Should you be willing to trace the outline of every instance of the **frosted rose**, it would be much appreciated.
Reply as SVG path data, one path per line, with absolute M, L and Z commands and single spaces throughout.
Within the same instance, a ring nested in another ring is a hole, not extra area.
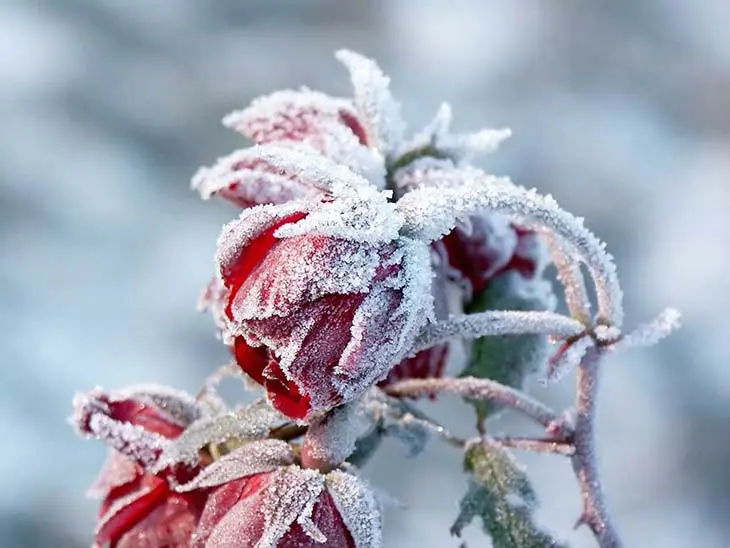
M 75 422 L 82 434 L 100 438 L 113 448 L 101 473 L 89 491 L 90 495 L 101 499 L 98 517 L 99 521 L 94 536 L 95 546 L 163 548 L 186 548 L 202 511 L 207 493 L 199 490 L 188 493 L 175 493 L 169 484 L 188 480 L 198 472 L 198 468 L 183 467 L 168 469 L 157 475 L 146 472 L 161 452 L 160 440 L 176 438 L 188 423 L 197 418 L 193 402 L 170 394 L 140 393 L 117 395 L 94 392 L 87 395 L 77 396 Z
M 381 518 L 379 508 L 371 488 L 354 475 L 339 471 L 322 474 L 316 470 L 304 469 L 294 463 L 295 457 L 287 443 L 277 440 L 266 440 L 250 443 L 225 456 L 208 467 L 202 475 L 191 483 L 191 488 L 213 488 L 204 509 L 191 544 L 192 548 L 377 548 L 381 542 Z
M 475 296 L 482 291 L 490 280 L 507 271 L 516 271 L 525 278 L 535 278 L 542 270 L 544 261 L 539 237 L 535 232 L 518 226 L 498 214 L 484 217 L 473 217 L 470 221 L 471 233 L 457 227 L 442 240 L 447 250 L 449 263 L 471 286 L 472 292 Z
M 298 235 L 277 237 L 281 230 L 310 217 L 306 211 L 297 211 L 290 205 L 258 208 L 244 211 L 239 219 L 226 227 L 220 241 L 218 257 L 219 272 L 227 293 L 224 310 L 237 362 L 248 375 L 263 386 L 272 405 L 287 416 L 297 419 L 308 418 L 314 411 L 325 410 L 356 397 L 386 375 L 389 369 L 400 360 L 426 318 L 425 303 L 429 303 L 430 273 L 417 271 L 410 261 L 410 243 L 404 240 L 362 241 L 331 235 L 301 231 Z

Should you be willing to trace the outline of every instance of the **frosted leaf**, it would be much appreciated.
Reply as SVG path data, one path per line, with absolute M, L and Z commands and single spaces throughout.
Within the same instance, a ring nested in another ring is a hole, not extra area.
M 504 213 L 523 219 L 528 226 L 533 224 L 549 230 L 567 246 L 587 265 L 595 281 L 601 321 L 620 328 L 623 318 L 622 295 L 612 257 L 605 251 L 605 244 L 583 226 L 583 220 L 561 209 L 551 196 L 542 196 L 535 191 L 515 186 L 507 179 L 490 176 L 475 168 L 462 168 L 457 170 L 420 174 L 426 180 L 433 179 L 433 185 L 417 189 L 405 195 L 398 203 L 399 210 L 406 217 L 403 232 L 428 241 L 438 239 L 452 230 L 458 219 L 488 212 Z
M 255 147 L 237 151 L 218 159 L 214 166 L 200 168 L 192 180 L 192 188 L 198 191 L 204 200 L 216 195 L 243 207 L 250 207 L 259 204 L 276 204 L 294 200 L 313 198 L 323 193 L 326 189 L 318 187 L 315 182 L 289 175 L 283 175 L 277 167 L 268 163 L 262 158 L 260 149 Z M 299 147 L 306 150 L 306 146 L 298 143 Z M 314 149 L 310 149 L 310 154 L 315 154 Z
M 198 462 L 198 453 L 201 448 L 213 443 L 222 443 L 232 438 L 245 439 L 261 438 L 267 435 L 271 428 L 283 421 L 283 417 L 262 399 L 242 409 L 215 416 L 202 418 L 192 424 L 167 446 L 160 456 L 158 464 L 153 470 L 155 472 L 178 463 L 194 464 Z
M 542 382 L 545 384 L 558 381 L 579 365 L 589 348 L 594 347 L 594 340 L 589 336 L 583 336 L 576 340 L 563 343 L 554 356 L 549 359 L 546 375 L 546 379 Z
M 318 234 L 365 243 L 375 244 L 392 241 L 397 237 L 404 220 L 394 205 L 388 201 L 388 194 L 384 193 L 368 197 L 354 195 L 340 195 L 334 200 L 313 205 L 308 216 L 300 221 L 282 226 L 275 234 L 279 239 L 307 234 Z
M 410 351 L 415 337 L 425 322 L 433 318 L 433 299 L 431 293 L 432 273 L 428 246 L 421 242 L 402 237 L 398 243 L 402 257 L 400 261 L 402 267 L 398 275 L 389 286 L 380 283 L 370 291 L 356 312 L 351 329 L 352 338 L 343 352 L 332 382 L 346 401 L 363 392 L 365 387 L 373 384 L 380 379 Z M 387 333 L 383 332 L 383 325 L 390 325 Z
M 97 499 L 102 499 L 106 497 L 113 488 L 130 483 L 137 478 L 140 472 L 139 466 L 132 460 L 126 457 L 114 449 L 110 449 L 106 460 L 99 474 L 92 484 L 88 489 L 86 493 L 87 497 Z
M 672 308 L 667 308 L 660 313 L 654 320 L 646 324 L 642 325 L 625 335 L 613 348 L 620 350 L 636 346 L 652 346 L 667 336 L 674 330 L 680 326 L 680 312 Z
M 266 489 L 263 505 L 264 521 L 264 529 L 257 548 L 276 548 L 278 542 L 287 532 L 295 521 L 306 523 L 310 522 L 313 509 L 325 487 L 324 477 L 318 472 L 313 470 L 304 470 L 295 465 L 278 470 Z M 311 527 L 305 527 L 305 531 L 313 532 Z
M 448 103 L 442 103 L 432 121 L 420 132 L 400 148 L 395 164 L 401 166 L 409 164 L 409 160 L 424 156 L 429 156 L 437 158 L 448 158 L 458 165 L 471 161 L 475 156 L 492 152 L 496 150 L 502 142 L 511 136 L 511 129 L 484 129 L 473 133 L 459 134 L 451 133 L 450 129 L 453 117 L 451 108 Z
M 245 477 L 274 470 L 281 466 L 286 466 L 294 463 L 295 457 L 290 446 L 284 441 L 273 439 L 265 439 L 248 443 L 223 456 L 206 467 L 191 481 L 174 489 L 179 492 L 185 492 L 197 489 L 212 487 Z
M 404 400 L 387 397 L 380 389 L 374 388 L 369 391 L 363 399 L 362 406 L 364 413 L 370 416 L 374 426 L 374 432 L 358 441 L 358 449 L 362 453 L 357 457 L 365 460 L 370 456 L 367 452 L 376 448 L 379 443 L 379 438 L 366 439 L 366 443 L 374 444 L 372 448 L 359 446 L 361 440 L 368 438 L 374 434 L 380 437 L 385 436 L 393 437 L 406 446 L 408 457 L 415 457 L 423 451 L 432 434 L 444 434 L 445 430 L 424 418 L 417 409 Z
M 407 451 L 407 456 L 412 458 L 423 452 L 432 434 L 438 432 L 439 428 L 424 420 L 418 418 L 410 413 L 406 412 L 401 414 L 386 414 L 383 419 L 383 426 L 386 435 L 393 437 L 403 444 Z
M 330 192 L 339 194 L 344 193 L 363 192 L 369 188 L 371 196 L 378 190 L 369 181 L 347 166 L 325 156 L 310 147 L 302 145 L 296 147 L 277 144 L 268 144 L 266 145 L 258 145 L 250 149 L 251 153 L 277 169 L 280 174 L 303 181 Z
M 327 489 L 333 500 L 345 524 L 353 539 L 355 548 L 377 548 L 381 547 L 382 526 L 381 510 L 372 488 L 361 479 L 351 474 L 339 471 L 332 471 L 325 478 Z
M 156 433 L 147 431 L 143 427 L 124 422 L 118 421 L 108 416 L 110 410 L 107 404 L 98 397 L 103 394 L 98 390 L 89 394 L 76 394 L 73 400 L 74 414 L 72 418 L 72 423 L 77 429 L 80 435 L 101 440 L 111 447 L 136 461 L 146 469 L 154 465 L 163 449 L 169 444 L 169 440 Z
M 459 514 L 451 529 L 453 535 L 460 536 L 463 529 L 476 517 L 480 518 L 484 531 L 488 533 L 495 548 L 512 548 L 518 546 L 537 548 L 557 548 L 562 546 L 536 525 L 533 518 L 536 501 L 535 494 L 523 470 L 507 450 L 486 439 L 482 442 L 470 445 L 465 456 L 465 467 L 469 475 L 469 487 L 467 493 L 460 502 Z
M 537 332 L 516 334 L 508 333 L 478 338 L 473 342 L 467 366 L 459 375 L 490 379 L 514 388 L 522 389 L 528 375 L 544 369 L 544 364 L 548 361 L 550 347 L 547 335 L 538 331 L 539 317 L 532 317 L 525 315 L 525 327 L 532 325 Z M 554 303 L 549 284 L 542 280 L 525 278 L 517 272 L 508 270 L 490 280 L 469 304 L 468 311 L 472 313 L 480 311 L 503 311 L 515 313 L 546 312 Z M 503 408 L 490 400 L 470 399 L 480 419 L 489 417 Z M 562 323 L 562 316 L 553 317 L 556 323 Z M 579 323 L 566 318 L 571 326 Z
M 365 129 L 368 139 L 368 144 L 377 148 L 386 156 L 397 149 L 400 144 L 405 128 L 400 112 L 400 106 L 394 99 L 390 90 L 390 79 L 384 75 L 375 62 L 349 50 L 339 50 L 336 54 L 337 59 L 344 64 L 349 71 L 354 89 L 354 103 L 358 114 L 358 118 Z

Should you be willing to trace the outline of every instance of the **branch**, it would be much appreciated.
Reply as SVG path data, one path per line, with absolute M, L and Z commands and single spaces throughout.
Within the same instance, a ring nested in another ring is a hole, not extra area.
M 573 456 L 575 452 L 574 447 L 569 440 L 553 438 L 542 438 L 514 437 L 509 436 L 505 437 L 490 437 L 490 441 L 503 447 L 534 452 L 557 454 L 567 456 Z
M 594 347 L 589 349 L 583 361 L 578 368 L 577 379 L 576 410 L 577 414 L 573 440 L 575 453 L 572 457 L 572 466 L 578 481 L 583 502 L 583 512 L 576 525 L 586 524 L 592 531 L 601 548 L 618 548 L 622 545 L 616 530 L 609 516 L 604 499 L 596 461 L 594 422 L 597 390 L 598 386 L 598 372 L 601 354 L 601 350 Z
M 422 329 L 415 342 L 412 353 L 427 349 L 457 336 L 469 338 L 478 338 L 486 336 L 505 335 L 540 334 L 546 334 L 565 339 L 577 336 L 585 331 L 585 325 L 578 321 L 556 313 L 540 311 L 487 311 L 473 314 L 467 314 L 429 324 Z
M 546 428 L 559 418 L 555 412 L 540 402 L 519 391 L 494 381 L 469 377 L 462 378 L 443 378 L 413 379 L 397 382 L 384 388 L 385 393 L 395 397 L 426 397 L 438 392 L 444 392 L 477 399 L 485 399 L 501 405 L 509 407 L 531 418 Z

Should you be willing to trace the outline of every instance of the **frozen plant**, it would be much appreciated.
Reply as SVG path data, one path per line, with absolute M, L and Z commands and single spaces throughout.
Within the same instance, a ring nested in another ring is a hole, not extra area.
M 348 50 L 336 53 L 351 73 L 355 96 L 344 100 L 306 89 L 273 93 L 226 117 L 223 123 L 255 143 L 222 158 L 193 177 L 193 186 L 204 199 L 218 197 L 241 209 L 237 218 L 222 228 L 215 257 L 216 272 L 201 297 L 201 307 L 212 312 L 221 342 L 231 349 L 232 363 L 211 374 L 196 398 L 162 387 L 140 387 L 117 392 L 93 391 L 75 396 L 73 422 L 80 434 L 102 440 L 111 448 L 108 462 L 90 493 L 101 498 L 95 547 L 380 547 L 382 497 L 357 474 L 387 435 L 407 442 L 411 456 L 421 451 L 429 437 L 441 439 L 460 451 L 469 484 L 450 532 L 456 536 L 476 517 L 496 548 L 565 546 L 532 520 L 536 497 L 523 470 L 515 463 L 511 449 L 553 453 L 570 458 L 582 495 L 583 511 L 576 524 L 588 526 L 602 548 L 622 545 L 606 507 L 597 471 L 594 423 L 601 356 L 628 346 L 654 344 L 678 325 L 678 313 L 671 309 L 631 333 L 622 331 L 623 305 L 616 269 L 603 243 L 552 199 L 469 165 L 476 155 L 495 150 L 509 130 L 485 130 L 467 135 L 450 131 L 451 109 L 445 104 L 426 128 L 409 138 L 385 76 L 374 62 Z M 455 394 L 475 408 L 475 437 L 461 440 L 418 409 L 414 399 Z M 526 376 L 537 373 L 546 383 L 572 374 L 577 378 L 575 406 L 559 414 L 522 391 Z M 517 411 L 535 421 L 539 433 L 531 437 L 501 437 L 491 433 L 488 419 L 501 410 Z M 251 405 L 231 407 L 216 395 L 217 382 L 233 374 L 264 395 Z M 554 312 L 557 302 L 544 270 L 552 262 L 563 286 L 569 317 Z M 590 276 L 597 302 L 589 302 L 582 266 Z M 454 364 L 454 345 L 464 345 L 466 363 Z M 462 370 L 445 377 L 446 361 Z

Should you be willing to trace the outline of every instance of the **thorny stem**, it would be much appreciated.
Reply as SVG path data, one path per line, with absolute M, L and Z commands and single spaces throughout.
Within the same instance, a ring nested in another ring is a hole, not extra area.
M 591 316 L 590 312 L 591 306 L 580 264 L 572 259 L 558 238 L 548 231 L 542 231 L 543 235 L 550 249 L 552 262 L 556 269 L 558 279 L 564 288 L 566 302 L 571 316 L 587 326 L 591 324 Z
M 601 548 L 620 548 L 622 545 L 617 532 L 609 516 L 604 499 L 596 461 L 595 440 L 595 409 L 598 384 L 598 373 L 601 354 L 601 349 L 593 347 L 589 349 L 578 369 L 577 379 L 576 409 L 577 413 L 575 428 L 572 440 L 575 452 L 572 458 L 572 466 L 578 481 L 583 501 L 583 512 L 576 525 L 586 524 L 591 530 Z
M 547 427 L 559 418 L 553 410 L 522 392 L 492 380 L 470 377 L 458 378 L 451 378 L 410 379 L 397 382 L 384 388 L 384 390 L 388 395 L 396 397 L 425 397 L 438 392 L 445 392 L 466 397 L 485 399 L 504 406 L 509 407 L 526 415 L 545 427 Z
M 544 334 L 556 336 L 565 339 L 579 335 L 585 331 L 585 325 L 578 321 L 562 315 L 551 312 L 533 311 L 487 311 L 477 313 L 460 315 L 456 317 L 426 325 L 422 330 L 415 342 L 412 353 L 429 348 L 458 336 L 470 338 L 478 338 L 486 336 L 530 334 Z
M 567 456 L 573 456 L 575 452 L 575 448 L 569 440 L 554 438 L 508 437 L 489 437 L 490 441 L 503 447 L 534 452 L 557 454 Z

